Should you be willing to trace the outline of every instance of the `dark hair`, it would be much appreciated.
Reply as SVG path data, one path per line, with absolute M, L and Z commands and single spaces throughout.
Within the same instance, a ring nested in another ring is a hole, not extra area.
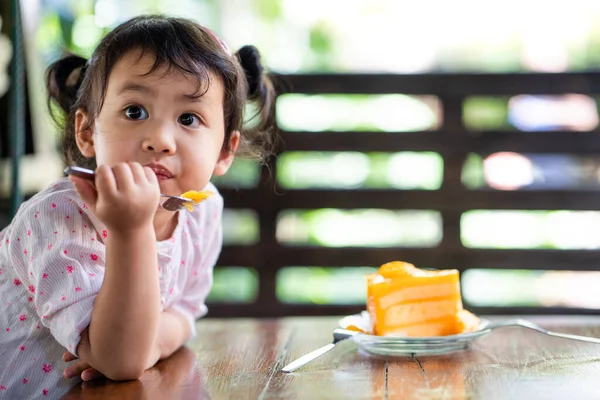
M 75 113 L 80 109 L 87 114 L 90 128 L 101 111 L 104 102 L 109 76 L 114 66 L 127 52 L 135 50 L 152 53 L 156 59 L 148 74 L 164 66 L 198 77 L 198 91 L 207 90 L 210 72 L 221 78 L 224 89 L 225 146 L 229 146 L 229 139 L 232 132 L 238 130 L 241 134 L 240 143 L 236 154 L 262 161 L 271 154 L 274 145 L 273 126 L 273 110 L 275 95 L 272 82 L 264 72 L 258 50 L 253 46 L 245 46 L 232 56 L 221 41 L 208 29 L 190 20 L 159 15 L 145 15 L 133 18 L 118 26 L 103 38 L 89 60 L 71 54 L 53 63 L 47 70 L 48 107 L 53 118 L 63 130 L 62 145 L 65 163 L 95 168 L 95 159 L 83 157 L 77 146 L 75 136 Z M 257 113 L 253 116 L 252 127 L 244 129 L 244 111 L 248 101 L 256 105 Z M 58 105 L 64 115 L 57 115 L 54 104 Z

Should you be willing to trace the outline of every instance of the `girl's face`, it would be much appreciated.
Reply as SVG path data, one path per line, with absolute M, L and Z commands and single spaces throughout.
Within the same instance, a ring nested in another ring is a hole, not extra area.
M 87 119 L 83 112 L 78 112 L 76 119 L 77 142 L 83 156 L 96 158 L 97 165 L 136 161 L 153 169 L 159 180 L 161 194 L 179 195 L 188 190 L 200 190 L 204 188 L 213 174 L 222 175 L 227 171 L 233 159 L 233 152 L 224 148 L 224 128 L 223 87 L 220 79 L 211 73 L 208 89 L 202 96 L 196 98 L 197 81 L 195 77 L 185 75 L 176 69 L 167 70 L 166 65 L 151 74 L 147 74 L 155 60 L 152 54 L 135 51 L 127 54 L 118 61 L 110 74 L 104 103 L 91 131 L 82 130 Z M 229 149 L 236 150 L 239 139 L 239 132 L 232 132 Z

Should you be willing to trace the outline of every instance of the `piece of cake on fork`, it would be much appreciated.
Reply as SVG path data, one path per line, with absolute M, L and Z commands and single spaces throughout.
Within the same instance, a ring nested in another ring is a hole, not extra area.
M 422 270 L 409 263 L 398 261 L 394 261 L 381 266 L 377 273 L 367 275 L 367 307 L 373 327 L 373 334 L 387 336 L 421 337 L 443 336 L 474 331 L 479 325 L 479 318 L 463 308 L 460 288 L 459 271 L 454 269 L 444 270 Z

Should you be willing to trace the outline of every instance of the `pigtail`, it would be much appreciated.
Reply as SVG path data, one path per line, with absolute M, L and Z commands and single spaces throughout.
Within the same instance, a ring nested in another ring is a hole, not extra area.
M 54 111 L 50 104 L 56 103 L 67 116 L 77 101 L 77 92 L 83 80 L 87 63 L 87 59 L 74 55 L 69 55 L 57 61 L 56 61 L 48 67 L 46 77 L 46 83 L 48 95 L 48 106 L 52 116 L 56 120 Z
M 95 160 L 86 158 L 79 152 L 75 137 L 75 114 L 74 109 L 78 100 L 78 92 L 85 76 L 88 63 L 86 59 L 75 55 L 69 55 L 56 61 L 48 67 L 46 74 L 47 100 L 47 106 L 51 117 L 56 124 L 63 132 L 61 142 L 63 153 L 63 162 L 67 165 L 78 165 L 90 168 L 95 168 Z
M 276 96 L 274 86 L 271 80 L 265 72 L 261 60 L 260 54 L 257 48 L 251 45 L 245 45 L 237 51 L 235 55 L 240 63 L 244 72 L 247 84 L 247 99 L 256 106 L 256 114 L 249 120 L 253 122 L 257 117 L 258 119 L 251 129 L 245 131 L 246 140 L 249 156 L 263 161 L 273 153 L 275 147 L 274 124 L 274 104 Z

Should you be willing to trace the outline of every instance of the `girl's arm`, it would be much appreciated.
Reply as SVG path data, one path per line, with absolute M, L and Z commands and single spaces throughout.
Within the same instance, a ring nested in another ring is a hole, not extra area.
M 114 380 L 126 380 L 139 378 L 144 370 L 156 363 L 162 352 L 159 347 L 158 335 L 161 318 L 160 291 L 158 283 L 158 270 L 155 243 L 155 234 L 152 225 L 130 232 L 109 231 L 106 244 L 106 267 L 104 281 L 94 303 L 90 324 L 87 331 L 89 342 L 86 346 L 78 346 L 79 357 L 107 377 Z
M 139 378 L 150 362 L 157 359 L 158 349 L 157 340 L 161 311 L 156 240 L 153 221 L 159 199 L 159 185 L 155 174 L 150 168 L 144 168 L 138 163 L 119 163 L 112 167 L 104 165 L 96 170 L 95 185 L 79 178 L 71 178 L 80 196 L 89 206 L 98 219 L 102 221 L 108 229 L 106 241 L 106 263 L 103 283 L 95 300 L 88 329 L 89 347 L 84 346 L 79 357 L 107 377 L 114 380 L 126 380 Z

